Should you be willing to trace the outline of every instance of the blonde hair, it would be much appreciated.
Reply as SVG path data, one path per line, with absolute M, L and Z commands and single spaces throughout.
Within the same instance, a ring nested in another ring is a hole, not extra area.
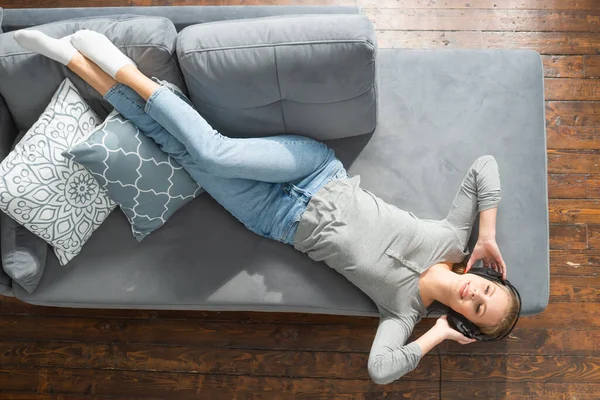
M 507 293 L 509 300 L 509 304 L 505 315 L 499 323 L 494 326 L 478 326 L 478 327 L 482 333 L 491 337 L 497 337 L 508 330 L 515 322 L 519 315 L 519 300 L 516 294 L 506 286 L 501 284 L 497 285 Z M 458 274 L 464 274 L 465 272 L 468 259 L 464 259 L 461 263 L 453 264 L 452 271 Z

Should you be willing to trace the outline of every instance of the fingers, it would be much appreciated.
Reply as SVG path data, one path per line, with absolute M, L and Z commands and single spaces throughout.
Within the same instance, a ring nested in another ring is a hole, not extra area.
M 457 334 L 457 336 L 452 339 L 461 344 L 467 344 L 472 343 L 476 341 L 477 340 L 473 338 L 469 338 L 458 332 L 456 332 Z
M 476 260 L 475 261 L 475 257 L 471 256 L 467 264 L 467 266 L 465 270 L 465 273 L 469 272 Z

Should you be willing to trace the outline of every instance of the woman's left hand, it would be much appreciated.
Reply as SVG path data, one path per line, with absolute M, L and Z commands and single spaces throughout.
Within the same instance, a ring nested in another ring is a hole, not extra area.
M 483 259 L 483 266 L 492 268 L 502 274 L 502 278 L 506 280 L 507 268 L 495 239 L 479 239 L 468 262 L 465 273 L 469 271 L 472 267 L 479 259 Z

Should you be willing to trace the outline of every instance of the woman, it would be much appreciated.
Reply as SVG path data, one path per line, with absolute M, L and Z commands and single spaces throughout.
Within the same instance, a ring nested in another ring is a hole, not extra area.
M 457 274 L 452 271 L 453 265 L 461 263 L 466 256 L 465 249 L 476 215 L 480 214 L 479 240 L 465 271 L 479 259 L 506 277 L 506 268 L 495 240 L 496 209 L 500 199 L 500 182 L 496 161 L 490 156 L 478 158 L 468 171 L 446 219 L 440 221 L 422 220 L 385 202 L 359 186 L 359 177 L 349 177 L 341 163 L 325 145 L 306 137 L 287 135 L 264 138 L 236 139 L 224 137 L 212 129 L 195 110 L 171 91 L 143 75 L 131 61 L 102 34 L 85 30 L 59 40 L 50 38 L 37 31 L 28 30 L 14 33 L 15 39 L 23 46 L 62 63 L 85 80 L 120 112 L 180 163 L 206 191 L 249 229 L 260 235 L 288 244 L 335 269 L 372 298 L 382 315 L 369 359 L 368 368 L 373 381 L 381 384 L 391 382 L 415 368 L 421 357 L 446 338 L 464 344 L 476 341 L 451 328 L 445 317 L 439 318 L 434 327 L 410 344 L 405 344 L 416 323 L 427 313 L 427 307 L 437 300 L 464 316 L 493 338 L 511 328 L 518 317 L 519 304 L 515 294 L 502 285 L 469 273 Z

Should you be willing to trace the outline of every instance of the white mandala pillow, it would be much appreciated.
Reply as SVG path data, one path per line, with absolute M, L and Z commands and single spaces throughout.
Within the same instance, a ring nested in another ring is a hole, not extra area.
M 80 252 L 85 242 L 116 206 L 90 173 L 85 168 L 74 162 L 63 157 L 62 153 L 86 136 L 101 122 L 97 116 L 86 103 L 70 80 L 65 79 L 61 84 L 43 113 L 12 151 L 0 165 L 0 209 L 18 222 L 53 246 L 56 255 L 63 266 Z

